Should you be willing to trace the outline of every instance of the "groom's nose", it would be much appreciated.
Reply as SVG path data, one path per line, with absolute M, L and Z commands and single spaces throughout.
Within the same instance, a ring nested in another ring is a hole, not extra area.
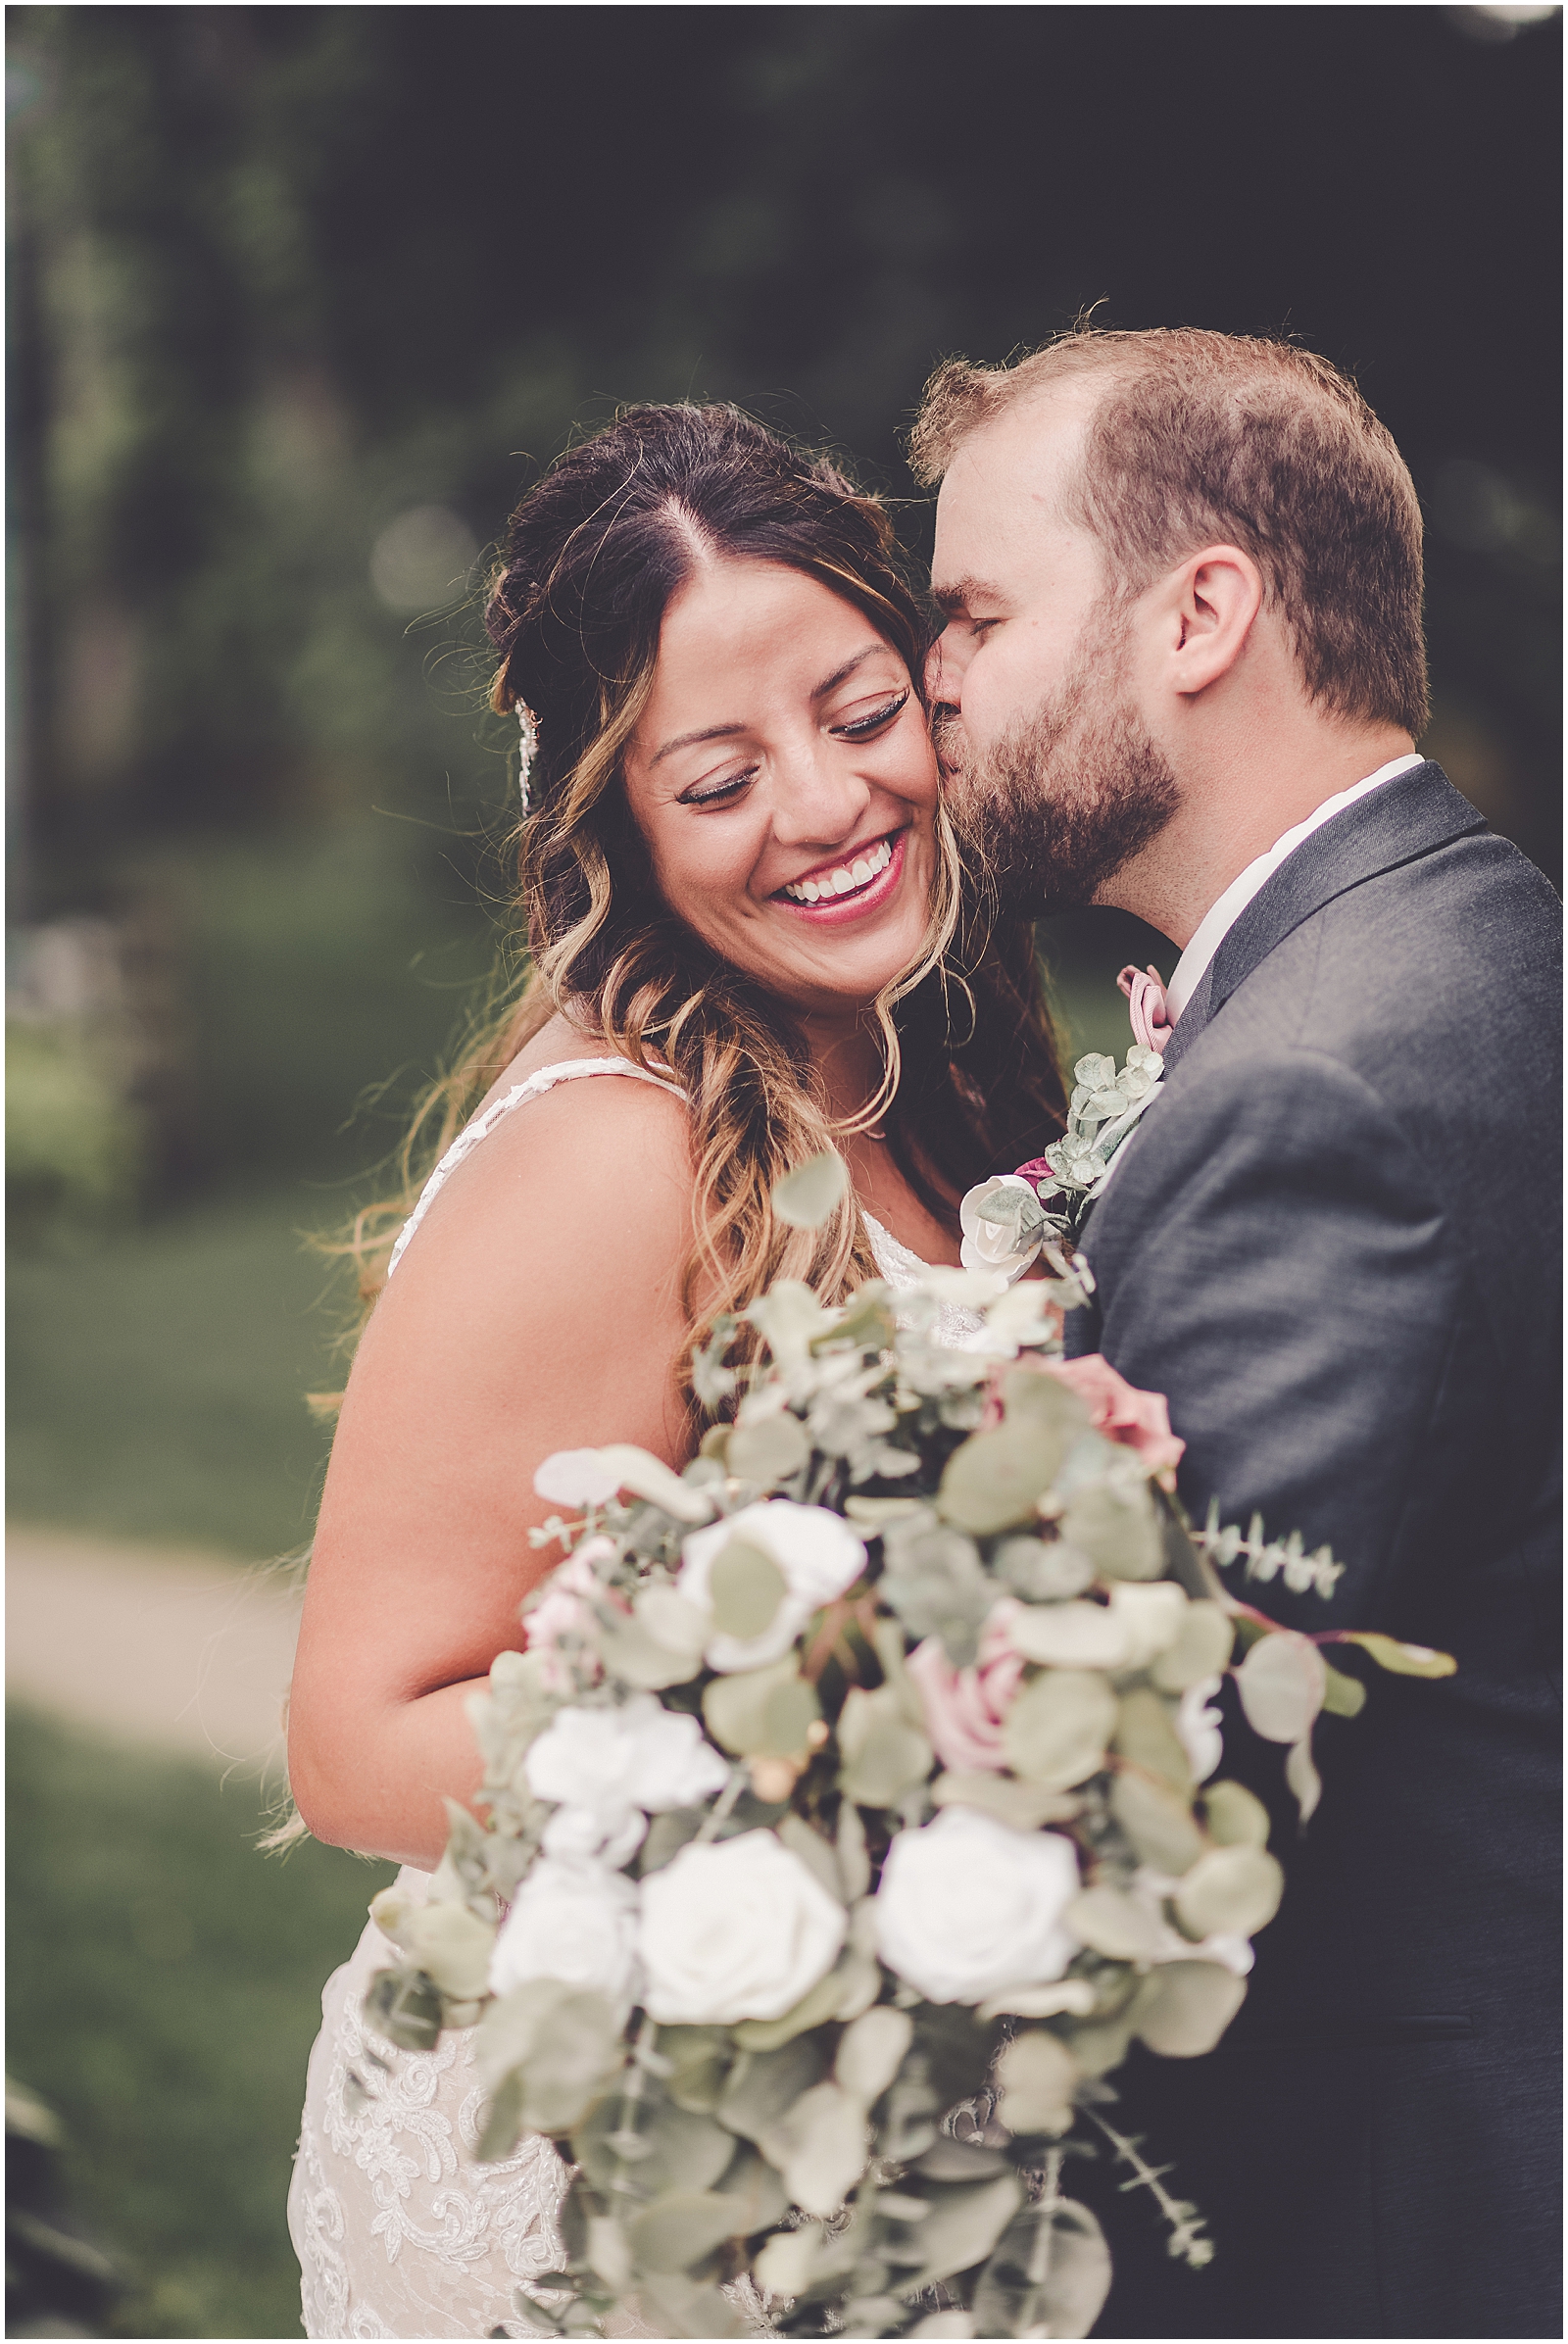
M 962 672 L 966 662 L 962 656 L 962 640 L 958 629 L 951 623 L 932 645 L 927 656 L 925 674 L 927 697 L 931 705 L 945 704 L 956 707 L 960 705 Z

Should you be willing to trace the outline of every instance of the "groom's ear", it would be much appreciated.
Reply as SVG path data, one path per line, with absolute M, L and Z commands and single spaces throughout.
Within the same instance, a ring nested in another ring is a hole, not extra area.
M 1246 648 L 1263 603 L 1263 581 L 1257 564 L 1243 549 L 1215 544 L 1193 555 L 1165 579 L 1160 616 L 1168 652 L 1170 684 L 1183 698 L 1199 694 L 1230 672 Z

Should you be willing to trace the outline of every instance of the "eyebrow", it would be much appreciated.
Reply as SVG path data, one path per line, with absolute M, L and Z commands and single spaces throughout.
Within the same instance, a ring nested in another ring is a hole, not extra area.
M 971 610 L 977 603 L 999 605 L 1006 603 L 1001 589 L 989 582 L 965 574 L 950 585 L 933 588 L 933 599 L 939 609 L 949 614 Z
M 733 737 L 747 729 L 740 721 L 733 721 L 712 726 L 678 736 L 663 744 L 650 760 L 650 769 L 680 749 L 715 740 Z M 813 689 L 809 696 L 812 703 L 820 702 L 846 680 L 866 659 L 892 647 L 878 639 L 855 655 Z

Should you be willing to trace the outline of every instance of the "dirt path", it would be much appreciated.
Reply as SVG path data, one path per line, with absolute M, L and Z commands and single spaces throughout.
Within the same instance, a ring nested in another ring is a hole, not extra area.
M 258 1771 L 281 1765 L 281 1703 L 291 1670 L 299 1608 L 298 1592 L 272 1568 L 14 1524 L 7 1531 L 6 1691 L 102 1734 L 177 1751 L 219 1765 Z

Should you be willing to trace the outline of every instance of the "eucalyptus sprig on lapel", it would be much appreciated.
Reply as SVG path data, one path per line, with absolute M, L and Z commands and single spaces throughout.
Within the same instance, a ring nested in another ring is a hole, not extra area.
M 1049 1258 L 1079 1236 L 1088 1210 L 1103 1185 L 1115 1155 L 1156 1094 L 1164 1063 L 1158 1050 L 1134 1043 L 1121 1069 L 1109 1053 L 1089 1053 L 1076 1063 L 1064 1137 L 1015 1172 L 984 1182 L 966 1194 L 960 1209 L 963 1265 L 1002 1271 L 1011 1281 L 1021 1277 L 1044 1250 Z M 1085 1278 L 1084 1265 L 1077 1264 L 1076 1275 Z

